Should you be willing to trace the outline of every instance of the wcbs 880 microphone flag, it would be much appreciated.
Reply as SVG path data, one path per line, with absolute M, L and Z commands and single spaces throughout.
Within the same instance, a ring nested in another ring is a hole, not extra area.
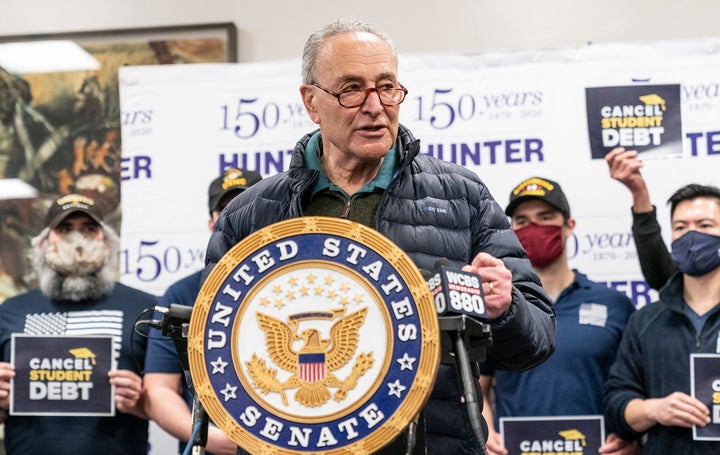
M 477 319 L 487 319 L 487 315 L 481 277 L 476 274 L 456 269 L 447 265 L 437 264 L 442 262 L 449 263 L 449 261 L 437 260 L 436 265 L 436 270 L 425 279 L 432 293 L 436 307 L 437 312 L 439 316 L 454 315 L 467 315 Z

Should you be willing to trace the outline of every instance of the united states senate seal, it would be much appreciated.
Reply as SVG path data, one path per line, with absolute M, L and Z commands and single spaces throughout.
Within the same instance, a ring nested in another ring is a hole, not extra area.
M 439 333 L 437 316 L 427 284 L 409 257 L 385 236 L 363 225 L 338 218 L 304 217 L 273 224 L 250 235 L 222 257 L 204 283 L 193 310 L 188 340 L 188 354 L 192 379 L 199 398 L 213 422 L 234 442 L 253 454 L 358 454 L 375 452 L 396 438 L 420 411 L 432 391 L 439 360 Z

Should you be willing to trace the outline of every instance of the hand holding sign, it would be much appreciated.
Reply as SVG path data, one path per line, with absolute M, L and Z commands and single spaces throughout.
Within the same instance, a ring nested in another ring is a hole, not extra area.
M 486 442 L 486 449 L 489 455 L 508 455 L 508 450 L 504 447 L 500 433 L 494 431 L 489 431 L 488 438 Z
M 15 370 L 13 365 L 7 362 L 0 362 L 0 409 L 9 409 L 10 390 L 11 386 L 11 381 L 15 375 Z
M 620 455 L 636 455 L 641 453 L 640 441 L 637 440 L 633 441 L 627 441 L 622 439 L 612 432 L 607 437 L 604 444 L 598 450 L 599 454 Z
M 649 399 L 645 400 L 645 407 L 646 415 L 654 422 L 666 426 L 675 426 L 689 428 L 695 425 L 702 427 L 711 422 L 709 411 L 706 405 L 697 399 L 682 392 L 675 392 L 665 397 L 654 399 Z
M 633 212 L 638 213 L 651 212 L 653 208 L 645 180 L 640 171 L 644 165 L 643 161 L 639 159 L 637 150 L 627 150 L 621 147 L 614 149 L 604 157 L 608 165 L 611 177 L 621 183 L 629 189 L 633 197 Z
M 107 372 L 110 379 L 110 384 L 115 387 L 115 402 L 117 410 L 124 413 L 134 415 L 141 418 L 147 418 L 144 409 L 144 396 L 142 384 L 142 379 L 135 373 L 129 370 L 114 370 Z

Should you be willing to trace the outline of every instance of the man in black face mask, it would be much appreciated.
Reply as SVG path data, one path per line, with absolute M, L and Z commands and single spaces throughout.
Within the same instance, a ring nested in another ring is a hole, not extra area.
M 694 353 L 720 353 L 720 189 L 716 187 L 691 184 L 677 190 L 670 198 L 672 235 L 672 259 L 679 270 L 660 291 L 660 301 L 643 307 L 630 319 L 606 385 L 605 415 L 621 437 L 636 439 L 648 435 L 643 453 L 658 454 L 692 453 L 698 455 L 720 453 L 720 442 L 693 440 L 692 426 L 703 427 L 712 421 L 708 407 L 702 402 L 691 396 L 690 355 Z
M 510 194 L 510 201 L 505 212 L 511 219 L 511 226 L 518 237 L 553 304 L 556 314 L 557 331 L 555 352 L 542 364 L 523 372 L 495 371 L 483 366 L 480 380 L 486 404 L 490 401 L 494 378 L 496 417 L 536 417 L 602 414 L 603 385 L 615 356 L 627 320 L 635 309 L 627 296 L 602 284 L 591 281 L 584 274 L 569 268 L 565 242 L 572 235 L 576 222 L 571 215 L 568 201 L 559 183 L 540 177 L 531 177 L 518 184 Z M 490 455 L 504 455 L 508 451 L 502 446 L 500 436 L 494 429 L 492 407 L 487 404 L 483 412 L 490 428 L 487 450 Z M 637 447 L 610 432 L 602 448 L 603 453 L 632 454 Z
M 145 310 L 154 307 L 155 297 L 116 282 L 119 239 L 112 229 L 103 223 L 103 215 L 93 199 L 83 195 L 71 194 L 55 200 L 47 213 L 46 227 L 32 242 L 33 261 L 38 273 L 39 288 L 6 300 L 0 307 L 0 421 L 5 422 L 5 446 L 7 454 L 91 454 L 96 453 L 147 454 L 148 423 L 143 409 L 144 403 L 141 374 L 144 362 L 146 338 L 132 335 L 134 322 Z M 117 368 L 110 371 L 108 380 L 115 388 L 114 396 L 116 411 L 115 417 L 72 416 L 7 415 L 10 396 L 10 382 L 15 375 L 15 367 L 11 362 L 11 336 L 14 332 L 29 335 L 104 335 L 113 337 L 113 363 Z

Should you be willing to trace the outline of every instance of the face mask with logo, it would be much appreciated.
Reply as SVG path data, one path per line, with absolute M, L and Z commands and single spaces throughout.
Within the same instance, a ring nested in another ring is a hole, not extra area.
M 562 230 L 562 226 L 548 225 L 538 225 L 531 222 L 529 225 L 514 231 L 523 246 L 532 265 L 538 268 L 543 268 L 548 266 L 560 257 L 563 251 Z
M 694 230 L 690 230 L 674 241 L 671 246 L 671 253 L 673 261 L 680 271 L 685 274 L 696 277 L 705 275 L 711 272 L 720 266 L 720 236 L 699 232 Z

